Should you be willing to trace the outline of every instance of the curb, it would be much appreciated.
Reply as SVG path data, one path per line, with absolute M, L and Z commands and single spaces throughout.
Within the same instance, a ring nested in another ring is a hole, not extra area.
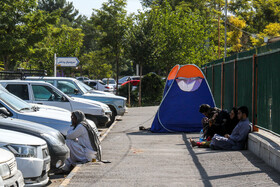
M 82 166 L 84 164 L 79 164 L 74 167 L 74 168 L 63 181 L 59 186 L 59 187 L 63 187 L 67 186 L 70 182 L 71 178 L 72 179 Z M 102 142 L 112 129 L 121 118 L 121 116 L 117 116 L 115 122 L 111 125 L 100 139 L 100 142 Z

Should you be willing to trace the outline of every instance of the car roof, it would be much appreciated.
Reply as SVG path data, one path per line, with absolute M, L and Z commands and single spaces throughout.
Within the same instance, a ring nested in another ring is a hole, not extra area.
M 101 80 L 108 80 L 106 79 L 112 80 L 116 80 L 113 78 L 104 78 Z
M 4 82 L 5 83 L 30 83 L 30 82 L 34 83 L 35 81 L 27 80 L 0 80 L 0 83 Z M 36 84 L 37 83 L 50 84 L 45 82 L 45 81 L 36 81 Z
M 77 80 L 77 79 L 70 77 L 26 77 L 26 79 L 31 79 L 29 80 L 33 79 L 37 79 L 38 81 L 38 79 L 47 80 Z

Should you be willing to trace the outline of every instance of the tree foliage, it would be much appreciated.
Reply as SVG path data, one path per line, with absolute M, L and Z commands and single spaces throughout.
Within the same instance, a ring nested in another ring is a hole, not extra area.
M 21 60 L 27 54 L 29 47 L 31 47 L 38 42 L 44 39 L 50 25 L 55 23 L 57 18 L 55 14 L 49 14 L 40 10 L 34 10 L 37 5 L 35 0 L 11 0 L 9 1 L 0 1 L 0 55 L 3 62 L 6 70 L 14 68 L 16 64 L 17 60 Z
M 228 44 L 231 45 L 231 51 L 234 52 L 240 52 L 242 46 L 240 38 L 241 38 L 243 34 L 242 30 L 246 25 L 245 21 L 233 16 L 232 16 L 230 17 L 229 18 L 229 23 L 234 26 L 231 30 L 231 31 L 227 33 L 228 35 Z

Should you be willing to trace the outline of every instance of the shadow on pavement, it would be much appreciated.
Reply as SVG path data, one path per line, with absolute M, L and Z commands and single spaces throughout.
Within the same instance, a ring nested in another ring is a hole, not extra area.
M 276 183 L 280 184 L 280 182 L 279 173 L 275 170 L 269 166 L 265 164 L 262 160 L 258 158 L 252 153 L 248 151 L 240 151 L 247 160 L 252 163 L 255 167 L 259 169 L 261 171 L 256 171 L 240 172 L 232 174 L 228 174 L 215 176 L 208 176 L 207 172 L 199 161 L 197 155 L 202 154 L 208 154 L 220 152 L 231 152 L 233 151 L 213 150 L 210 149 L 206 151 L 208 152 L 195 153 L 189 141 L 189 139 L 185 133 L 183 133 L 182 136 L 184 142 L 198 170 L 202 179 L 203 179 L 204 186 L 212 186 L 211 182 L 210 181 L 212 180 L 237 176 L 248 175 L 250 175 L 258 173 L 265 173 Z
M 204 184 L 204 186 L 212 186 L 211 181 L 210 183 L 210 179 L 206 171 L 203 167 L 201 163 L 199 161 L 198 157 L 197 157 L 195 152 L 194 152 L 192 147 L 191 144 L 190 144 L 186 134 L 184 133 L 182 133 L 182 135 L 183 141 L 184 141 L 187 148 L 199 172 L 201 177 L 204 180 L 202 180 Z
M 241 152 L 247 160 L 251 163 L 257 168 L 259 168 L 262 172 L 267 174 L 274 182 L 280 185 L 280 179 L 279 175 L 280 175 L 278 171 L 268 165 L 262 160 L 256 156 L 252 153 L 248 151 L 241 151 Z M 253 154 L 253 158 L 252 156 Z

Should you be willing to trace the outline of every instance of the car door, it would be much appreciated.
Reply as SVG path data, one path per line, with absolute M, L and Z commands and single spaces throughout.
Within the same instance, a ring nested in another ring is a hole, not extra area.
M 70 103 L 67 98 L 65 98 L 62 94 L 57 92 L 50 87 L 46 85 L 32 84 L 32 86 L 31 84 L 34 101 L 34 103 L 52 106 L 58 107 L 66 109 L 70 111 L 72 111 L 72 108 Z

